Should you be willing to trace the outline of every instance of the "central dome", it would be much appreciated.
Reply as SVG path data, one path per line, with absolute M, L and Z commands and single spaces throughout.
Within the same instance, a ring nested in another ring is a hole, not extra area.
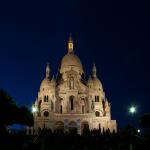
M 65 55 L 62 60 L 61 64 L 60 73 L 62 73 L 68 71 L 72 68 L 73 68 L 77 71 L 78 71 L 82 74 L 83 73 L 83 69 L 82 64 L 78 56 L 73 53 L 69 53 Z
M 66 71 L 70 71 L 72 68 L 75 72 L 76 71 L 80 74 L 84 73 L 83 72 L 83 69 L 82 64 L 78 56 L 77 57 L 74 53 L 73 47 L 74 47 L 73 41 L 71 36 L 70 35 L 68 42 L 68 52 L 63 58 L 61 62 L 60 74 L 61 73 L 65 73 Z

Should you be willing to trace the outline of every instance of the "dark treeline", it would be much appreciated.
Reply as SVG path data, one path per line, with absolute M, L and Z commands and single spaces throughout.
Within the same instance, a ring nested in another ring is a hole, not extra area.
M 5 130 L 7 130 L 8 125 L 11 125 L 16 124 L 32 126 L 33 124 L 33 116 L 31 112 L 30 112 L 26 106 L 22 106 L 20 107 L 18 106 L 13 98 L 3 90 L 0 90 L 0 132 L 5 132 Z

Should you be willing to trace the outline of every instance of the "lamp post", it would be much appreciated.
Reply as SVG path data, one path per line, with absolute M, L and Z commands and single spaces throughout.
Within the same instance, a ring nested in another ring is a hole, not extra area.
M 137 111 L 137 110 L 136 106 L 132 106 L 134 105 L 130 106 L 129 111 L 129 113 L 133 116 Z M 133 135 L 132 134 L 134 133 L 131 133 L 130 138 L 129 150 L 133 150 L 133 142 L 132 144 L 133 140 L 132 137 Z
M 36 113 L 37 111 L 37 109 L 33 104 L 32 109 L 32 113 Z
M 137 129 L 137 132 L 140 133 L 142 131 L 139 129 Z
M 134 114 L 135 114 L 137 110 L 135 106 L 131 106 L 129 109 L 129 113 L 133 115 Z
M 32 112 L 34 121 L 35 123 L 35 118 L 36 114 L 38 111 L 38 109 L 35 105 L 34 103 L 32 106 Z M 34 127 L 32 129 L 32 133 L 34 136 L 35 132 L 35 124 Z
M 34 118 L 35 116 L 38 111 L 37 107 L 34 105 L 32 105 L 32 111 Z

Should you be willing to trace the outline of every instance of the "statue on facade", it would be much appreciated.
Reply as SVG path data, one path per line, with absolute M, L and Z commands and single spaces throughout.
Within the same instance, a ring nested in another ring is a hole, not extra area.
M 70 89 L 74 89 L 74 80 L 72 76 L 70 79 Z

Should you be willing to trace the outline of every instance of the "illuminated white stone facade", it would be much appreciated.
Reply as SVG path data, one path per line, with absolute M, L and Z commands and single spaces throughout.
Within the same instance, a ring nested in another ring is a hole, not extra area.
M 34 111 L 34 134 L 38 134 L 41 129 L 46 128 L 53 130 L 57 129 L 61 129 L 65 131 L 70 131 L 76 129 L 79 134 L 81 134 L 84 128 L 105 130 L 109 128 L 111 131 L 116 130 L 117 126 L 116 124 L 116 120 L 111 120 L 111 113 L 110 104 L 106 98 L 102 85 L 100 81 L 97 76 L 96 66 L 94 64 L 93 66 L 91 75 L 87 82 L 84 78 L 84 72 L 82 64 L 78 56 L 74 54 L 74 47 L 72 38 L 70 37 L 68 41 L 68 53 L 62 58 L 60 69 L 56 79 L 54 77 L 50 78 L 51 71 L 48 63 L 46 69 L 46 74 L 44 79 L 41 84 L 38 94 L 37 98 L 33 106 L 38 111 Z

